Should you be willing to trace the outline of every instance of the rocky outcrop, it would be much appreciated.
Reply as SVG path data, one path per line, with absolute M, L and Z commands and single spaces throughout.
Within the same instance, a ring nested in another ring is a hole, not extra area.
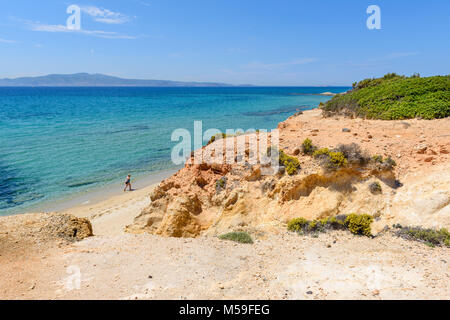
M 395 223 L 411 226 L 438 227 L 450 227 L 450 157 L 446 151 L 450 146 L 450 140 L 446 134 L 450 128 L 450 119 L 444 119 L 422 122 L 417 120 L 399 121 L 366 121 L 359 119 L 329 118 L 323 119 L 319 110 L 312 110 L 291 118 L 279 125 L 281 146 L 285 153 L 299 160 L 300 168 L 298 174 L 289 176 L 283 167 L 270 173 L 264 166 L 249 164 L 250 152 L 245 152 L 243 162 L 223 165 L 214 162 L 218 140 L 193 154 L 201 153 L 205 161 L 200 164 L 194 164 L 193 158 L 187 161 L 185 167 L 157 187 L 150 196 L 152 203 L 125 230 L 135 233 L 147 232 L 170 237 L 195 237 L 203 233 L 216 235 L 229 231 L 269 232 L 277 230 L 292 218 L 301 217 L 311 220 L 352 213 L 367 213 L 375 218 L 373 232 L 376 233 Z M 350 154 L 349 164 L 337 170 L 324 170 L 317 159 L 301 152 L 301 142 L 310 137 L 315 145 L 332 149 L 343 143 L 348 143 L 347 149 L 360 152 L 354 145 L 362 146 L 364 155 L 376 156 L 377 160 L 392 157 L 397 161 L 372 161 L 370 165 L 359 163 L 358 155 Z M 225 152 L 229 146 L 225 143 Z
M 9 249 L 21 244 L 41 245 L 46 243 L 63 241 L 70 242 L 75 242 L 84 239 L 93 235 L 91 223 L 88 219 L 82 218 L 78 218 L 72 215 L 67 214 L 47 213 L 40 213 L 36 214 L 26 214 L 14 216 L 9 216 L 0 218 L 0 251 Z
M 378 225 L 386 225 L 399 224 L 405 226 L 419 226 L 427 228 L 439 228 L 444 227 L 449 228 L 450 224 L 450 180 L 449 178 L 450 166 L 445 165 L 434 168 L 425 174 L 413 173 L 405 178 L 403 187 L 398 189 L 398 191 L 389 198 L 390 204 L 385 211 Z
M 147 232 L 164 236 L 181 237 L 196 237 L 202 233 L 217 234 L 235 230 L 258 231 L 269 231 L 282 225 L 292 218 L 300 216 L 310 219 L 317 219 L 334 216 L 344 212 L 358 212 L 362 210 L 377 217 L 389 204 L 386 195 L 394 190 L 377 177 L 378 173 L 367 170 L 347 168 L 330 173 L 321 171 L 313 174 L 301 174 L 293 176 L 283 175 L 262 176 L 259 166 L 237 166 L 225 176 L 216 175 L 211 171 L 206 173 L 202 186 L 198 186 L 198 169 L 188 166 L 164 182 L 154 190 L 151 196 L 153 201 L 149 207 L 142 212 L 126 230 L 133 233 Z M 384 195 L 372 195 L 369 185 L 375 181 L 383 185 Z M 180 182 L 181 177 L 185 183 Z

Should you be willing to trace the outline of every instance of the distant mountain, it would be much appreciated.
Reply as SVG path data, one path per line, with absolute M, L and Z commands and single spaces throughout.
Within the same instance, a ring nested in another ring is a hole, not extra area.
M 37 87 L 122 87 L 230 87 L 235 85 L 232 85 L 223 83 L 203 82 L 186 82 L 162 80 L 149 80 L 127 79 L 100 74 L 76 73 L 78 74 L 53 74 L 44 76 L 32 77 L 24 77 L 12 79 L 0 79 L 0 87 L 5 86 L 10 87 L 14 86 Z

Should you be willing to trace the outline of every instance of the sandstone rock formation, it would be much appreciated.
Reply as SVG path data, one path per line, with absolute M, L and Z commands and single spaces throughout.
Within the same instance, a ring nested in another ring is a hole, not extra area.
M 17 243 L 21 242 L 42 243 L 61 240 L 70 242 L 79 241 L 85 238 L 93 235 L 90 220 L 83 218 L 78 218 L 74 216 L 66 214 L 48 213 L 39 213 L 37 214 L 26 214 L 14 216 L 9 216 L 0 218 L 0 235 L 1 243 L 6 246 L 6 243 Z
M 322 118 L 320 110 L 313 110 L 292 117 L 279 125 L 281 142 L 280 149 L 299 160 L 301 169 L 297 175 L 290 176 L 282 170 L 270 173 L 262 165 L 251 165 L 249 160 L 253 152 L 246 149 L 240 164 L 217 164 L 217 150 L 224 148 L 224 155 L 230 148 L 236 151 L 233 142 L 240 137 L 225 138 L 195 152 L 202 154 L 204 162 L 195 165 L 194 158 L 189 159 L 183 169 L 159 185 L 151 195 L 152 204 L 137 217 L 132 225 L 127 226 L 126 231 L 134 233 L 146 232 L 171 237 L 195 237 L 203 233 L 216 235 L 229 231 L 241 230 L 261 233 L 277 230 L 289 220 L 296 217 L 316 219 L 351 213 L 368 213 L 375 217 L 373 232 L 378 232 L 396 222 L 411 226 L 450 227 L 450 158 L 446 152 L 450 145 L 450 119 L 432 120 L 387 121 L 339 118 Z M 331 172 L 323 169 L 315 158 L 300 152 L 301 142 L 307 138 L 312 138 L 314 144 L 332 149 L 343 143 L 357 143 L 367 154 L 396 158 L 397 166 L 393 168 L 362 166 L 353 163 L 346 167 Z M 382 188 L 378 192 L 371 192 L 370 185 L 375 183 Z M 427 148 L 416 146 L 426 143 Z M 350 131 L 342 131 L 343 126 Z M 217 144 L 225 142 L 225 146 Z

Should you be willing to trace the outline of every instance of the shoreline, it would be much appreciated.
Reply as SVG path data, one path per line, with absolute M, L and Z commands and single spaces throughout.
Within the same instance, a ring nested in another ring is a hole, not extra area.
M 42 211 L 53 212 L 64 212 L 77 207 L 86 206 L 91 206 L 115 197 L 125 194 L 123 191 L 124 184 L 121 180 L 120 182 L 114 182 L 78 193 L 59 199 L 50 202 L 52 203 L 42 204 Z M 166 169 L 145 174 L 134 177 L 132 177 L 132 192 L 127 191 L 126 193 L 134 193 L 140 191 L 156 184 L 169 177 L 180 169 L 177 167 L 172 169 Z
M 179 168 L 174 168 L 138 177 L 132 181 L 133 191 L 123 192 L 123 182 L 111 184 L 93 192 L 88 192 L 82 196 L 60 204 L 59 210 L 53 210 L 57 213 L 70 214 L 80 218 L 88 218 L 91 222 L 93 229 L 94 235 L 119 235 L 124 233 L 125 226 L 132 223 L 135 217 L 140 214 L 142 210 L 150 204 L 150 200 L 149 195 L 155 187 L 163 180 L 169 177 L 179 170 Z
M 44 203 L 20 213 L 13 214 L 8 216 L 20 215 L 32 213 L 39 213 L 52 212 L 62 214 L 71 214 L 80 218 L 87 218 L 91 221 L 95 235 L 115 235 L 122 234 L 125 226 L 133 221 L 134 217 L 138 215 L 142 209 L 150 203 L 149 195 L 155 186 L 165 179 L 177 172 L 180 168 L 176 167 L 138 176 L 132 179 L 132 191 L 123 192 L 123 182 L 115 182 L 66 197 Z

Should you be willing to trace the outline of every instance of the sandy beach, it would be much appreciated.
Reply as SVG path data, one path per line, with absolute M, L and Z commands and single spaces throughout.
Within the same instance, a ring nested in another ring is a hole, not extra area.
M 131 224 L 133 220 L 144 208 L 150 204 L 150 200 L 149 195 L 156 185 L 151 185 L 141 189 L 128 192 L 123 192 L 123 194 L 113 196 L 105 200 L 92 204 L 76 206 L 67 210 L 60 211 L 63 213 L 73 214 L 74 216 L 82 218 L 87 218 L 91 221 L 95 235 L 114 235 L 123 234 L 125 226 Z
M 136 216 L 146 207 L 150 204 L 150 199 L 149 195 L 159 182 L 175 173 L 178 169 L 170 169 L 132 179 L 132 191 L 123 192 L 123 183 L 115 183 L 100 188 L 94 191 L 57 204 L 53 204 L 54 210 L 47 210 L 62 213 L 72 214 L 77 217 L 83 218 L 87 218 L 91 221 L 95 235 L 119 235 L 124 233 L 125 226 L 131 224 Z

